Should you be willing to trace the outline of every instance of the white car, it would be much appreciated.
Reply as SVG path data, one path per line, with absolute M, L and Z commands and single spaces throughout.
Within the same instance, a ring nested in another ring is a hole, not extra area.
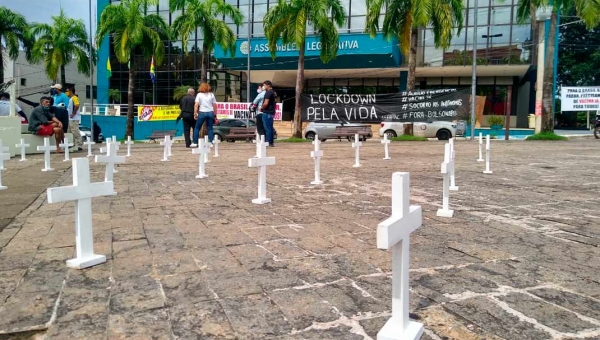
M 440 121 L 434 122 L 417 122 L 413 123 L 413 132 L 414 136 L 429 138 L 436 138 L 440 140 L 447 140 L 457 135 L 457 126 L 454 122 Z M 390 138 L 402 135 L 404 134 L 404 123 L 398 122 L 382 122 L 379 131 L 379 136 L 382 137 L 386 134 Z

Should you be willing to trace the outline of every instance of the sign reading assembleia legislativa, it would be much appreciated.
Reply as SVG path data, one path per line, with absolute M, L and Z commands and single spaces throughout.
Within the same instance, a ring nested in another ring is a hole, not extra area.
M 470 88 L 459 89 L 454 88 L 450 89 L 426 90 L 405 92 L 390 94 L 303 94 L 302 99 L 302 117 L 304 121 L 338 120 L 342 119 L 354 122 L 379 122 L 386 121 L 409 122 L 420 122 L 432 120 L 449 120 L 463 119 L 468 116 L 469 108 Z

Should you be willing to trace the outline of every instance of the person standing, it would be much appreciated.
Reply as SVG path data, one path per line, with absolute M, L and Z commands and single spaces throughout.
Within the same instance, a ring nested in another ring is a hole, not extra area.
M 0 116 L 9 116 L 10 114 L 10 97 L 9 93 L 3 93 L 1 94 L 0 95 Z M 16 103 L 14 104 L 15 108 L 15 112 L 20 116 L 21 120 L 21 124 L 28 124 L 28 120 L 26 115 L 19 106 Z
M 56 143 L 57 153 L 61 153 L 62 152 L 59 145 L 63 140 L 63 127 L 61 122 L 55 117 L 54 117 L 50 111 L 51 102 L 50 97 L 42 97 L 40 101 L 41 105 L 36 107 L 32 111 L 29 122 L 28 130 L 34 134 L 42 137 L 54 135 Z
M 195 91 L 193 88 L 189 88 L 186 95 L 181 99 L 180 104 L 181 115 L 183 123 L 183 133 L 185 141 L 186 148 L 191 147 L 190 130 L 191 129 L 195 128 L 196 120 L 194 117 L 195 107 Z
M 82 151 L 82 139 L 79 128 L 81 116 L 80 115 L 80 102 L 76 93 L 74 86 L 70 86 L 72 87 L 67 88 L 66 93 L 70 99 L 69 104 L 67 109 L 69 117 L 69 123 L 68 130 L 73 136 L 73 140 L 74 148 L 78 151 Z
M 275 103 L 276 96 L 274 90 L 273 90 L 271 81 L 268 80 L 263 83 L 264 85 L 264 89 L 266 92 L 264 96 L 264 100 L 260 110 L 264 113 L 262 118 L 265 131 L 266 135 L 266 141 L 268 141 L 270 147 L 274 147 L 274 125 L 273 127 L 275 112 L 276 101 Z
M 67 108 L 69 104 L 69 98 L 66 94 L 62 92 L 62 85 L 60 84 L 56 84 L 51 86 L 51 88 L 55 93 L 53 97 L 54 101 L 54 106 Z
M 214 114 L 217 110 L 217 102 L 215 97 L 211 90 L 209 83 L 202 83 L 199 88 L 199 93 L 196 95 L 194 111 L 194 116 L 197 120 L 195 126 L 193 136 L 193 142 L 192 147 L 196 147 L 198 143 L 199 130 L 206 121 L 209 140 L 212 142 L 213 138 L 213 125 L 215 116 Z
M 253 106 L 257 107 L 256 108 L 256 123 L 257 131 L 260 136 L 265 135 L 265 131 L 262 118 L 263 116 L 261 109 L 264 99 L 264 97 L 266 93 L 263 88 L 264 84 L 260 84 L 257 90 L 258 95 L 256 97 L 253 102 Z

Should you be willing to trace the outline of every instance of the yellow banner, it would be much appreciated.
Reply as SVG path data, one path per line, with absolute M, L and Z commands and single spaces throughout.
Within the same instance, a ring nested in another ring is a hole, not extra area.
M 138 122 L 150 121 L 171 120 L 176 120 L 180 113 L 180 109 L 177 105 L 167 106 L 157 106 L 148 105 L 144 106 L 138 106 Z

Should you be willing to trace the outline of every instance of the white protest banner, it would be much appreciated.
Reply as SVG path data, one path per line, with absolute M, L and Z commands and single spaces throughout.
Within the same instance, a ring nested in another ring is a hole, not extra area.
M 561 87 L 561 111 L 593 111 L 600 110 L 600 87 Z
M 217 105 L 217 112 L 216 117 L 219 119 L 255 119 L 256 112 L 253 113 L 249 111 L 250 103 L 218 102 Z M 274 120 L 282 120 L 282 103 L 276 103 L 276 110 Z

